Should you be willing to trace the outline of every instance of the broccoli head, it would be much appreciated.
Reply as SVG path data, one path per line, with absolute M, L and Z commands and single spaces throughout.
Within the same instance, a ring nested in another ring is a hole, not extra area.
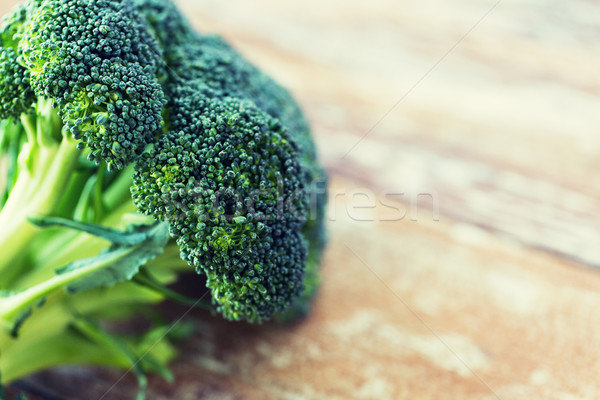
M 244 319 L 255 322 L 267 320 L 276 312 L 284 309 L 303 289 L 302 281 L 307 254 L 307 245 L 300 233 L 308 212 L 306 175 L 299 160 L 299 149 L 280 122 L 259 109 L 251 102 L 234 98 L 210 97 L 211 91 L 183 85 L 174 90 L 169 110 L 171 131 L 163 136 L 149 153 L 144 153 L 137 163 L 132 190 L 134 202 L 141 211 L 168 221 L 172 232 L 181 248 L 182 257 L 208 276 L 207 286 L 212 289 L 214 299 L 222 313 L 230 319 Z
M 210 88 L 213 97 L 224 99 L 231 97 L 239 98 L 252 103 L 263 112 L 278 120 L 286 129 L 286 134 L 289 140 L 296 144 L 298 161 L 302 166 L 299 179 L 305 183 L 310 182 L 305 193 L 310 203 L 309 217 L 301 229 L 301 233 L 308 245 L 308 255 L 305 271 L 305 288 L 303 294 L 295 300 L 292 309 L 284 318 L 305 313 L 319 285 L 318 272 L 322 251 L 326 242 L 324 222 L 327 193 L 326 175 L 317 158 L 315 146 L 310 130 L 301 110 L 289 92 L 255 67 L 217 35 L 203 35 L 193 31 L 171 3 L 158 0 L 137 0 L 138 6 L 156 32 L 175 32 L 165 39 L 163 33 L 159 39 L 168 65 L 168 80 L 176 86 L 183 80 L 189 86 L 201 91 L 206 87 Z M 172 115 L 171 123 L 177 123 L 177 117 Z
M 101 0 L 92 2 L 84 0 L 34 0 L 19 9 L 7 20 L 0 36 L 2 48 L 1 55 L 3 73 L 1 82 L 0 109 L 3 117 L 13 117 L 28 110 L 37 97 L 51 100 L 67 131 L 80 141 L 80 147 L 89 147 L 88 159 L 97 162 L 105 161 L 110 168 L 120 169 L 135 159 L 154 138 L 162 126 L 162 110 L 165 99 L 159 80 L 164 64 L 161 48 L 148 30 L 146 24 L 131 1 L 119 0 Z

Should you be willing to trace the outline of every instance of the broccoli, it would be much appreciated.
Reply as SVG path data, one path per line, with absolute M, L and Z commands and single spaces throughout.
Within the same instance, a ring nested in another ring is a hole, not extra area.
M 296 102 L 287 91 L 253 66 L 218 36 L 196 33 L 170 0 L 29 0 L 6 17 L 0 28 L 0 269 L 0 377 L 3 384 L 39 370 L 70 362 L 134 368 L 143 390 L 148 370 L 170 377 L 164 365 L 176 352 L 167 339 L 155 346 L 156 338 L 175 333 L 160 322 L 137 337 L 111 333 L 110 322 L 131 318 L 161 300 L 172 299 L 204 307 L 230 320 L 260 323 L 273 319 L 285 321 L 306 313 L 319 285 L 318 270 L 325 243 L 326 174 L 319 163 L 310 128 Z M 195 270 L 210 293 L 210 301 L 202 301 L 203 288 L 191 299 L 167 287 L 183 274 Z
M 287 308 L 293 298 L 300 294 L 307 249 L 300 231 L 307 218 L 308 204 L 306 175 L 297 157 L 298 149 L 281 123 L 256 107 L 253 103 L 233 98 L 211 98 L 196 89 L 182 87 L 174 97 L 174 104 L 170 105 L 173 131 L 162 136 L 151 152 L 143 154 L 136 164 L 132 189 L 134 202 L 140 211 L 167 221 L 186 261 L 207 275 L 207 283 L 221 312 L 226 318 L 261 322 L 271 318 L 274 313 Z
M 278 120 L 285 126 L 287 133 L 298 148 L 299 161 L 302 166 L 301 181 L 310 186 L 307 191 L 310 202 L 309 216 L 301 230 L 303 239 L 308 241 L 308 253 L 305 268 L 304 290 L 303 295 L 295 298 L 293 307 L 287 307 L 287 312 L 281 314 L 279 319 L 290 319 L 299 314 L 307 314 L 310 302 L 318 287 L 318 268 L 326 241 L 324 225 L 327 190 L 326 174 L 318 162 L 316 150 L 309 127 L 300 109 L 287 90 L 283 88 L 247 61 L 217 35 L 203 35 L 189 29 L 187 22 L 179 14 L 172 4 L 157 0 L 137 0 L 152 29 L 157 32 L 177 32 L 172 35 L 160 38 L 168 68 L 169 79 L 177 86 L 180 81 L 190 90 L 189 85 L 195 83 L 200 91 L 207 91 L 207 85 L 213 97 L 224 99 L 228 97 L 243 98 Z

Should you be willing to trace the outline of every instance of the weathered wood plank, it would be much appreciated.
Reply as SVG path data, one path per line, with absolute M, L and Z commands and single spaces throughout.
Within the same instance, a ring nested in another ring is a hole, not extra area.
M 592 270 L 578 268 L 551 255 L 525 247 L 516 242 L 499 240 L 497 236 L 468 224 L 443 219 L 439 221 L 364 222 L 352 220 L 340 211 L 335 222 L 330 223 L 331 244 L 325 260 L 323 285 L 313 315 L 305 322 L 288 327 L 265 326 L 259 327 L 228 323 L 200 312 L 189 319 L 198 323 L 198 334 L 184 344 L 182 357 L 174 364 L 176 384 L 167 386 L 158 379 L 152 379 L 152 399 L 220 398 L 231 399 L 496 399 L 494 392 L 502 399 L 594 399 L 600 397 L 600 385 L 595 375 L 599 364 L 600 333 L 596 328 L 600 322 L 597 306 L 600 301 L 600 276 Z M 56 382 L 57 374 L 45 375 L 45 386 L 61 391 L 66 399 L 79 399 L 84 386 L 87 398 L 98 398 L 120 377 L 121 373 L 82 374 L 80 368 L 58 374 L 65 381 Z M 110 392 L 111 399 L 127 399 L 133 392 L 136 381 L 127 378 Z M 356 181 L 334 178 L 333 189 L 359 185 Z M 175 317 L 185 310 L 174 308 L 169 311 Z M 340 196 L 340 210 L 345 207 Z

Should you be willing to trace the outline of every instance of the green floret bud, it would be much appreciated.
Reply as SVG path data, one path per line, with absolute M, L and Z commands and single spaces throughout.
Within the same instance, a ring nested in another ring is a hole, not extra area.
M 177 90 L 170 105 L 172 132 L 164 135 L 150 152 L 143 154 L 137 163 L 132 191 L 134 202 L 141 211 L 169 222 L 171 231 L 181 248 L 182 257 L 192 265 L 205 272 L 219 310 L 228 318 L 258 322 L 269 319 L 274 313 L 283 309 L 303 290 L 302 279 L 307 252 L 307 245 L 300 234 L 308 213 L 305 174 L 299 160 L 298 148 L 278 121 L 256 108 L 253 103 L 232 98 L 211 98 L 196 89 L 183 86 Z
M 314 143 L 309 127 L 298 105 L 287 91 L 247 61 L 218 36 L 198 34 L 192 30 L 170 1 L 140 0 L 136 3 L 149 22 L 163 47 L 170 83 L 176 87 L 181 87 L 180 82 L 185 81 L 190 91 L 206 92 L 209 87 L 210 97 L 224 99 L 232 96 L 252 103 L 262 111 L 278 120 L 286 129 L 286 137 L 297 146 L 298 161 L 302 166 L 299 179 L 309 189 L 304 191 L 310 203 L 310 214 L 300 231 L 304 240 L 308 245 L 308 255 L 306 263 L 305 288 L 301 295 L 295 299 L 290 311 L 279 319 L 288 319 L 293 315 L 301 314 L 308 309 L 311 300 L 318 288 L 318 267 L 325 242 L 324 214 L 327 196 L 325 174 L 318 161 Z M 150 194 L 146 194 L 146 201 L 160 215 L 164 216 L 169 213 L 197 213 L 200 208 L 194 205 L 182 210 L 178 205 L 187 203 L 179 198 L 171 199 L 164 205 L 160 205 L 166 195 L 175 193 L 176 198 L 182 192 L 198 190 L 195 185 L 196 177 L 191 176 L 191 188 L 179 180 L 179 190 L 172 190 L 173 177 L 187 173 L 188 167 L 181 169 L 176 157 L 160 155 L 174 163 L 173 167 L 155 175 L 157 187 Z M 186 124 L 195 124 L 185 107 L 168 107 L 173 130 L 185 129 Z M 231 245 L 231 236 L 219 234 L 212 242 L 214 246 L 222 249 Z M 212 296 L 220 297 L 219 304 L 231 303 L 226 296 L 218 296 L 217 293 L 226 293 L 215 289 Z M 191 95 L 197 99 L 194 106 L 198 109 L 203 109 L 205 100 Z M 169 98 L 184 98 L 188 96 L 180 93 L 169 93 Z M 183 251 L 193 255 L 193 244 Z M 175 32 L 168 36 L 163 32 Z
M 131 157 L 142 153 L 146 145 L 153 140 L 155 132 L 159 131 L 163 125 L 161 114 L 164 104 L 162 88 L 159 83 L 138 64 L 123 65 L 115 64 L 105 60 L 97 67 L 93 67 L 90 74 L 90 83 L 73 91 L 58 112 L 65 124 L 65 128 L 70 131 L 73 137 L 85 143 L 91 150 L 89 157 L 90 161 L 103 160 L 112 160 L 112 166 L 120 169 L 124 167 L 124 162 L 129 161 Z
M 145 17 L 150 29 L 161 45 L 165 48 L 169 48 L 182 45 L 188 41 L 191 34 L 193 34 L 193 30 L 188 22 L 181 14 L 173 2 L 169 0 L 133 0 L 141 14 Z
M 242 248 L 237 246 L 234 252 L 221 252 L 221 260 L 226 265 L 216 264 L 218 257 L 210 264 L 205 265 L 203 269 L 207 276 L 207 285 L 212 291 L 213 298 L 220 312 L 228 319 L 237 320 L 243 319 L 250 322 L 261 322 L 269 320 L 277 313 L 286 310 L 304 290 L 305 265 L 307 260 L 307 245 L 299 232 L 292 227 L 276 222 L 265 228 L 265 235 Z
M 194 31 L 172 2 L 168 0 L 134 0 L 137 6 L 148 22 L 154 35 L 162 46 L 164 57 L 169 67 L 167 73 L 173 82 L 183 81 L 196 82 L 201 86 L 208 86 L 222 97 L 228 96 L 248 99 L 270 115 L 279 119 L 294 135 L 299 134 L 310 136 L 309 128 L 299 107 L 287 90 L 279 85 L 249 62 L 218 35 L 203 35 Z M 308 154 L 315 156 L 313 140 L 307 140 L 305 149 Z
M 202 35 L 192 32 L 186 41 L 179 46 L 169 46 L 164 49 L 165 55 L 170 68 L 170 72 L 175 78 L 208 86 L 223 97 L 235 97 L 248 99 L 270 115 L 277 118 L 293 132 L 309 131 L 308 126 L 302 115 L 301 111 L 289 93 L 265 74 L 260 71 L 246 60 L 219 36 L 213 35 Z
M 10 118 L 16 121 L 21 114 L 29 111 L 36 98 L 30 83 L 30 75 L 29 70 L 22 65 L 20 60 L 21 52 L 17 47 L 19 34 L 27 17 L 27 9 L 23 6 L 19 6 L 10 14 L 0 22 L 0 120 Z
M 29 83 L 37 96 L 52 100 L 68 131 L 84 145 L 90 148 L 89 159 L 98 163 L 104 160 L 111 169 L 121 169 L 136 158 L 162 129 L 162 110 L 165 101 L 160 81 L 164 67 L 161 48 L 150 32 L 144 20 L 130 0 L 101 0 L 92 2 L 83 0 L 45 0 L 30 2 L 24 17 L 19 18 L 11 37 L 18 38 L 17 47 L 18 58 L 28 71 L 25 82 Z
M 30 76 L 29 71 L 18 62 L 18 52 L 14 48 L 8 47 L 9 48 L 0 47 L 0 120 L 10 118 L 16 121 L 21 114 L 30 111 L 32 105 L 35 101 L 36 97 L 30 85 Z
M 156 73 L 162 64 L 162 50 L 149 32 L 144 22 L 131 1 L 123 0 L 100 0 L 91 2 L 87 0 L 42 0 L 38 6 L 32 9 L 25 34 L 19 46 L 24 49 L 25 61 L 36 77 L 35 83 L 39 89 L 44 89 L 46 97 L 52 97 L 64 92 L 57 89 L 55 81 L 64 80 L 69 88 L 78 84 L 84 84 L 91 68 L 104 60 L 113 60 L 117 63 L 124 62 L 153 67 Z

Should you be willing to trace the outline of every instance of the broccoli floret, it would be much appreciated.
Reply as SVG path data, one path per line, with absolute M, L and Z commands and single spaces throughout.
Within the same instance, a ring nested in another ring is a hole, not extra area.
M 208 98 L 209 92 L 183 85 L 171 94 L 170 115 L 171 132 L 162 136 L 151 152 L 143 155 L 137 163 L 132 190 L 134 202 L 141 211 L 168 221 L 172 232 L 181 248 L 182 257 L 206 275 L 216 303 L 226 318 L 258 322 L 266 320 L 289 305 L 292 299 L 300 294 L 307 249 L 299 231 L 306 219 L 308 210 L 305 175 L 298 159 L 298 149 L 278 120 L 261 111 L 251 102 L 230 98 Z
M 22 26 L 26 23 L 28 16 L 28 11 L 30 8 L 30 2 L 25 4 L 20 4 L 15 7 L 12 12 L 3 17 L 0 23 L 0 45 L 3 47 L 9 47 L 16 48 L 20 39 L 19 33 L 22 32 Z
M 151 71 L 139 64 L 117 63 L 104 59 L 98 66 L 91 69 L 87 85 L 78 87 L 71 91 L 59 114 L 63 120 L 65 127 L 73 136 L 89 146 L 91 151 L 88 157 L 91 161 L 105 161 L 110 168 L 121 169 L 143 151 L 148 143 L 152 141 L 162 124 L 163 90 Z
M 162 127 L 162 109 L 165 101 L 159 79 L 164 64 L 161 49 L 131 1 L 117 0 L 103 0 L 91 2 L 84 0 L 44 0 L 30 2 L 16 11 L 13 17 L 8 19 L 2 35 L 3 80 L 0 107 L 3 117 L 13 117 L 27 110 L 35 101 L 35 96 L 51 100 L 67 131 L 91 150 L 88 155 L 89 159 L 98 163 L 105 161 L 109 168 L 122 169 L 143 151 Z M 7 96 L 19 90 L 22 94 L 17 97 Z
M 173 2 L 169 0 L 132 0 L 145 19 L 150 30 L 157 39 L 164 49 L 171 49 L 185 44 L 194 32 L 187 20 L 181 14 Z
M 283 88 L 247 61 L 221 38 L 215 35 L 203 35 L 193 31 L 171 3 L 158 1 L 163 5 L 157 7 L 155 0 L 138 0 L 139 7 L 158 32 L 166 28 L 177 33 L 167 40 L 161 39 L 168 68 L 169 79 L 177 86 L 182 81 L 202 92 L 207 85 L 211 90 L 212 96 L 224 99 L 230 97 L 241 98 L 253 103 L 264 112 L 277 119 L 286 129 L 289 140 L 294 142 L 299 150 L 299 162 L 303 165 L 301 181 L 309 183 L 310 187 L 307 195 L 311 203 L 310 216 L 301 230 L 304 238 L 308 243 L 309 253 L 306 269 L 305 288 L 302 296 L 296 299 L 294 308 L 300 311 L 287 314 L 302 314 L 301 310 L 308 310 L 310 301 L 318 289 L 318 267 L 323 249 L 326 241 L 324 223 L 327 194 L 326 185 L 326 174 L 318 162 L 314 142 L 308 125 L 299 107 L 287 90 Z M 176 42 L 176 47 L 169 44 Z M 171 118 L 174 122 L 178 118 Z
M 208 86 L 223 97 L 229 96 L 247 99 L 272 116 L 281 120 L 292 134 L 304 147 L 303 155 L 307 158 L 315 159 L 316 153 L 308 125 L 299 107 L 288 91 L 275 82 L 249 62 L 218 35 L 211 34 L 205 35 L 194 31 L 172 2 L 167 0 L 135 0 L 141 13 L 145 16 L 155 35 L 162 45 L 165 60 L 168 65 L 167 73 L 175 83 L 182 81 L 195 82 L 202 86 Z
M 35 95 L 31 87 L 30 82 L 31 77 L 28 69 L 23 66 L 18 60 L 19 52 L 17 49 L 18 41 L 18 31 L 27 19 L 27 8 L 23 6 L 18 6 L 14 12 L 4 19 L 0 25 L 0 120 L 11 119 L 18 119 L 21 114 L 28 111 L 36 100 Z
M 175 81 L 197 82 L 201 85 L 206 85 L 224 97 L 230 96 L 248 99 L 270 115 L 281 120 L 292 132 L 305 134 L 309 132 L 309 128 L 298 106 L 287 91 L 247 61 L 219 36 L 215 35 L 202 35 L 195 32 L 190 32 L 186 41 L 180 46 L 164 48 L 165 57 L 169 66 L 169 73 Z M 310 152 L 314 153 L 314 148 L 307 148 Z
M 161 48 L 150 32 L 144 19 L 130 0 L 102 0 L 91 2 L 83 0 L 30 0 L 5 19 L 0 32 L 0 118 L 13 123 L 14 128 L 5 128 L 0 148 L 11 149 L 9 186 L 2 190 L 3 211 L 0 215 L 0 248 L 6 261 L 0 262 L 0 271 L 19 256 L 21 249 L 35 234 L 35 229 L 23 225 L 29 215 L 55 215 L 63 210 L 77 211 L 77 197 L 61 200 L 62 191 L 73 188 L 79 194 L 84 183 L 96 170 L 86 167 L 91 173 L 81 175 L 78 182 L 73 182 L 83 154 L 102 169 L 119 170 L 131 163 L 160 132 L 164 124 L 162 114 L 166 100 L 159 80 L 165 71 Z M 100 220 L 103 206 L 96 201 L 95 215 Z
M 17 50 L 11 47 L 0 47 L 0 100 L 0 115 L 0 119 L 18 119 L 21 114 L 28 111 L 36 100 L 34 92 L 30 85 L 30 75 L 29 70 L 20 64 L 17 59 Z

